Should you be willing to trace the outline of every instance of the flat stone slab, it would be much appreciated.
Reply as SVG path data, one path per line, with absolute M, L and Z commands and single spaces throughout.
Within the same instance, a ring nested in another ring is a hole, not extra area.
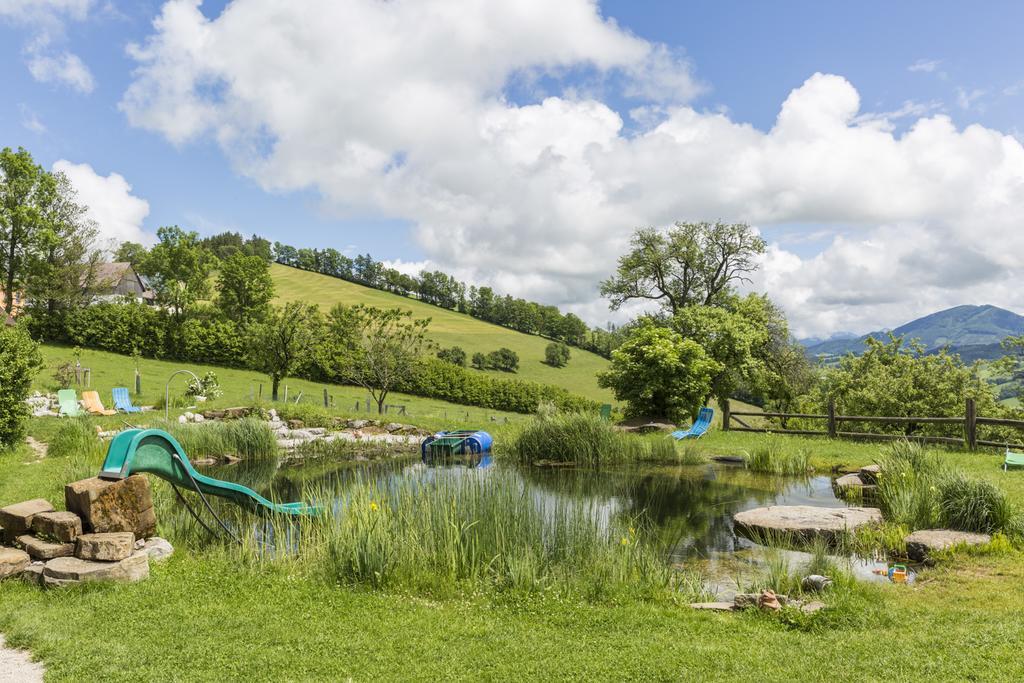
M 36 534 L 52 538 L 64 543 L 74 542 L 82 532 L 82 521 L 80 517 L 72 512 L 62 511 L 40 513 L 34 516 L 32 522 L 32 529 Z
M 149 556 L 140 552 L 118 562 L 105 562 L 84 560 L 74 557 L 63 557 L 48 561 L 43 570 L 43 582 L 46 587 L 56 587 L 83 582 L 109 581 L 120 582 L 133 582 L 145 579 L 149 574 Z
M 31 557 L 24 551 L 19 549 L 4 547 L 0 547 L 0 579 L 20 574 L 23 571 L 31 564 Z
M 867 484 L 877 484 L 881 469 L 880 465 L 874 464 L 860 468 L 859 473 L 862 480 Z
M 75 547 L 75 543 L 67 543 L 53 542 L 29 535 L 22 535 L 17 538 L 17 543 L 20 544 L 31 557 L 38 560 L 49 560 L 60 557 L 70 556 L 74 554 Z
M 737 530 L 749 535 L 768 534 L 789 534 L 808 539 L 816 537 L 823 537 L 831 541 L 844 532 L 854 530 L 860 526 L 882 522 L 882 514 L 878 508 L 859 507 L 829 508 L 802 505 L 800 506 L 769 506 L 741 512 L 734 515 L 734 522 Z
M 908 556 L 913 560 L 923 562 L 928 560 L 931 552 L 946 550 L 958 546 L 974 546 L 988 544 L 991 540 L 991 536 L 987 534 L 966 532 L 946 529 L 917 530 L 905 538 Z
M 694 609 L 713 611 L 733 611 L 735 605 L 731 602 L 707 602 L 703 603 L 691 603 L 690 607 Z
M 136 542 L 136 549 L 147 554 L 152 562 L 161 562 L 166 560 L 174 553 L 174 549 L 170 542 L 165 539 L 158 537 L 153 537 L 143 541 L 141 540 Z
M 833 483 L 834 486 L 838 488 L 857 488 L 864 487 L 866 484 L 857 473 L 852 474 L 847 474 L 836 479 Z
M 54 511 L 53 506 L 47 501 L 43 499 L 35 499 L 0 508 L 0 524 L 8 535 L 18 535 L 30 530 L 33 517 L 40 513 Z
M 85 560 L 118 562 L 127 558 L 134 552 L 135 537 L 132 532 L 112 532 L 110 533 L 100 533 L 84 534 L 77 539 L 77 545 L 74 553 L 77 558 Z

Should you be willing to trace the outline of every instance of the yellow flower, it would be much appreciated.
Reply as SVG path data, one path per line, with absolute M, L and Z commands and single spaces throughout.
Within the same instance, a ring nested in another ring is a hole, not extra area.
M 374 512 L 378 511 L 379 510 L 379 506 L 378 505 L 375 501 L 371 501 L 369 505 L 369 509 Z
M 626 537 L 622 537 L 620 541 L 620 545 L 624 546 L 628 546 L 630 542 L 628 538 Z
M 629 531 L 630 536 L 634 536 L 636 533 L 634 528 L 630 526 Z

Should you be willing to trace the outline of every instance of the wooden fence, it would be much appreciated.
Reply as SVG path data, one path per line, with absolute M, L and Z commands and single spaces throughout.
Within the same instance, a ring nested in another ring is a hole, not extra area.
M 1020 446 L 1002 441 L 998 442 L 978 439 L 978 427 L 983 425 L 1014 428 L 1024 430 L 1024 420 L 981 417 L 977 415 L 975 400 L 969 397 L 965 404 L 965 412 L 963 417 L 905 417 L 837 415 L 834 401 L 829 403 L 826 414 L 781 413 L 777 412 L 731 412 L 728 400 L 722 402 L 723 430 L 801 435 L 826 436 L 833 438 L 854 438 L 888 440 L 910 440 L 958 445 L 974 451 L 978 446 L 989 447 Z M 963 433 L 960 437 L 907 434 L 882 434 L 878 433 L 843 431 L 841 425 L 858 422 L 869 423 L 919 425 L 959 425 Z M 753 427 L 745 421 L 743 417 L 774 418 L 784 422 L 791 419 L 810 420 L 821 420 L 825 422 L 825 430 L 792 429 L 769 427 Z

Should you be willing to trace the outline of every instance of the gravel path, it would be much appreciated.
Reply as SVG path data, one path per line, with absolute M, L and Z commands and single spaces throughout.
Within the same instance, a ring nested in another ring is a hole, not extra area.
M 42 683 L 44 674 L 43 665 L 31 661 L 29 653 L 21 650 L 17 650 L 6 648 L 4 636 L 0 633 L 0 683 Z

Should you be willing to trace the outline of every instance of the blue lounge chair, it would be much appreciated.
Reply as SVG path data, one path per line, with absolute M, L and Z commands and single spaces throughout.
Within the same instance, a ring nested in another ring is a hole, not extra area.
M 689 438 L 698 438 L 704 435 L 710 427 L 714 412 L 712 408 L 703 406 L 700 410 L 697 418 L 687 430 L 677 430 L 670 435 L 677 440 Z
M 141 408 L 133 405 L 127 388 L 121 387 L 116 387 L 112 389 L 112 396 L 115 409 L 120 412 L 131 413 L 141 412 Z

